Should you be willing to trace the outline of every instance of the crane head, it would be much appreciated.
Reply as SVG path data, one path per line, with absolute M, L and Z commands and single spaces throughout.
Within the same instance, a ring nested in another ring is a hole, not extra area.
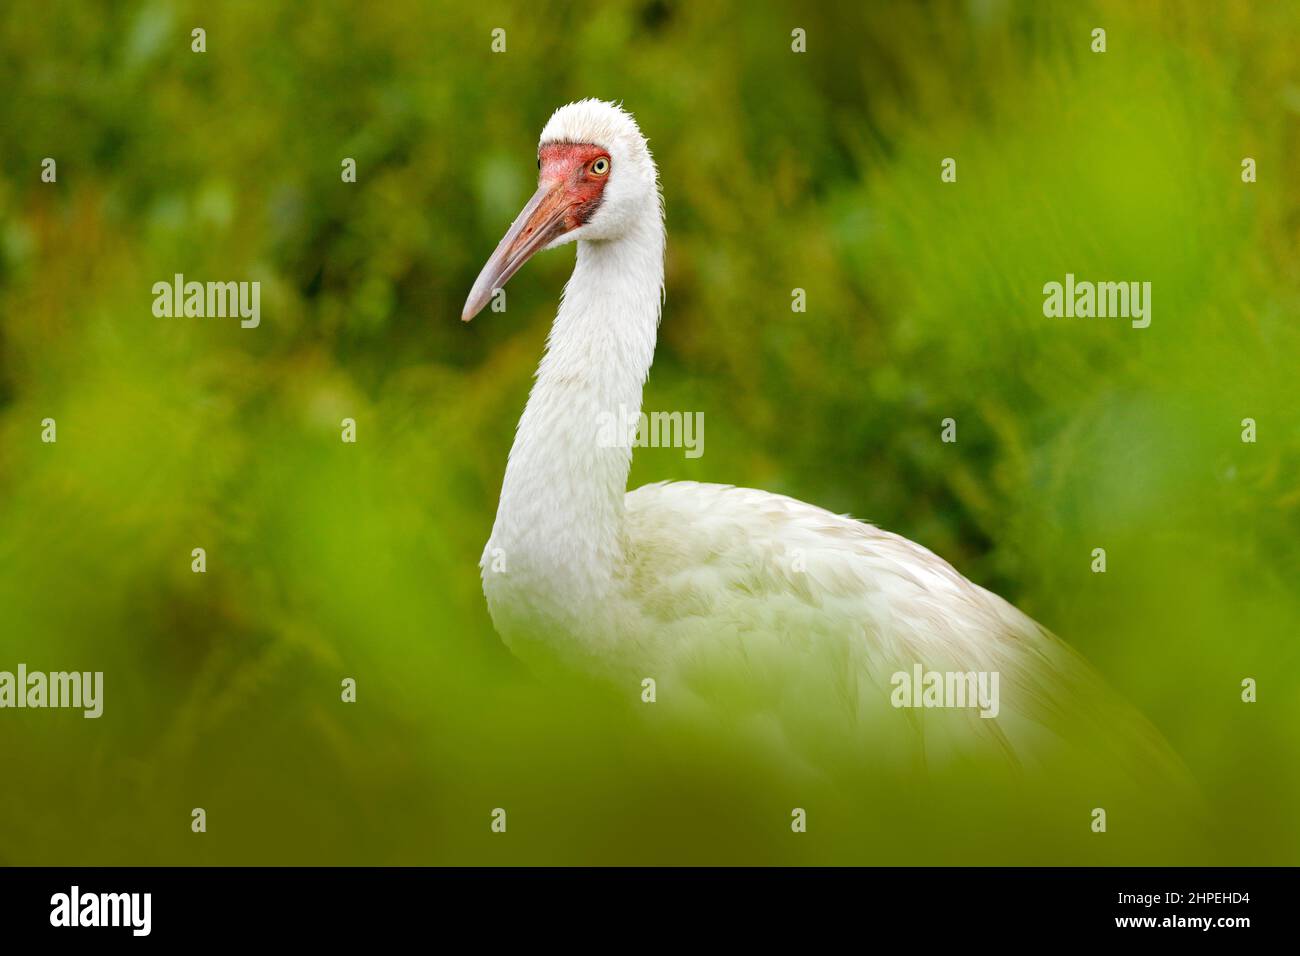
M 662 229 L 656 170 L 645 141 L 632 117 L 618 106 L 596 100 L 583 100 L 558 109 L 544 128 L 538 151 L 538 186 L 486 262 L 474 284 L 463 309 L 462 321 L 469 321 L 484 308 L 494 295 L 536 252 L 582 238 L 599 240 L 615 239 L 650 214 Z

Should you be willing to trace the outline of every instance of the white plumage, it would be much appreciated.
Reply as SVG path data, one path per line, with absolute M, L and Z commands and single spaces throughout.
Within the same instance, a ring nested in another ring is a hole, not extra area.
M 541 136 L 542 186 L 480 275 L 465 311 L 468 320 L 535 249 L 577 240 L 577 257 L 509 457 L 494 527 L 482 558 L 483 586 L 494 623 L 506 642 L 524 658 L 586 668 L 637 688 L 642 677 L 655 677 L 662 697 L 704 710 L 718 689 L 752 704 L 741 719 L 805 755 L 825 742 L 805 738 L 832 733 L 903 763 L 932 762 L 966 750 L 992 750 L 1018 765 L 1036 764 L 1047 753 L 1075 751 L 1081 734 L 1086 746 L 1141 773 L 1144 765 L 1172 768 L 1176 761 L 1142 718 L 1115 699 L 1074 652 L 1001 598 L 970 582 L 930 551 L 896 535 L 787 497 L 749 489 L 691 482 L 661 483 L 626 492 L 631 447 L 603 447 L 597 439 L 600 416 L 641 409 L 642 387 L 651 366 L 662 299 L 665 232 L 655 164 L 633 118 L 615 105 L 586 99 L 554 113 Z M 919 663 L 927 670 L 998 672 L 1001 701 L 999 716 L 896 709 L 890 704 L 891 675 Z M 574 165 L 558 144 L 586 144 L 607 152 L 611 166 L 595 213 L 562 229 L 536 211 L 598 187 L 591 165 Z M 820 716 L 805 727 L 784 715 L 813 711 Z

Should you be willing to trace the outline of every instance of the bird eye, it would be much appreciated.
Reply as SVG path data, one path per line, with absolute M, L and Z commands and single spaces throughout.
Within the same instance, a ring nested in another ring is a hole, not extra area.
M 606 157 L 599 157 L 592 163 L 590 168 L 592 173 L 599 176 L 607 174 L 610 168 L 610 160 Z

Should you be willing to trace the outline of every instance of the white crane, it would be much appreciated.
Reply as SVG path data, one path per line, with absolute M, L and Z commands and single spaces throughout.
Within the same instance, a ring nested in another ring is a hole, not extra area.
M 930 551 L 895 534 L 784 496 L 751 489 L 692 482 L 659 483 L 626 492 L 632 448 L 598 440 L 599 423 L 626 408 L 638 413 L 654 352 L 663 294 L 665 231 L 656 165 L 633 117 L 616 105 L 588 98 L 555 111 L 539 138 L 539 186 L 484 266 L 464 306 L 462 320 L 471 320 L 535 252 L 576 240 L 578 254 L 511 449 L 495 522 L 481 562 L 485 595 L 497 630 L 516 653 L 532 660 L 587 668 L 638 687 L 642 677 L 655 677 L 664 693 L 700 697 L 718 680 L 777 707 L 792 698 L 823 703 L 843 719 L 845 731 L 874 737 L 875 748 L 929 761 L 975 740 L 1019 765 L 1032 764 L 1066 732 L 1083 733 L 1110 759 L 1135 769 L 1176 764 L 1155 730 L 1107 691 L 1079 656 L 1008 602 L 969 581 Z M 896 710 L 894 674 L 916 672 L 998 673 L 1001 707 L 991 720 L 968 708 L 941 723 L 932 711 Z M 770 732 L 791 738 L 800 732 L 775 719 Z

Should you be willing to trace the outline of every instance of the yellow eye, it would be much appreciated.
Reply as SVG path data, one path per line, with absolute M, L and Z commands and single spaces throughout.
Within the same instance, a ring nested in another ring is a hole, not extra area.
M 593 174 L 600 176 L 606 175 L 610 168 L 610 162 L 608 158 L 604 157 L 598 157 L 592 164 L 590 168 Z

